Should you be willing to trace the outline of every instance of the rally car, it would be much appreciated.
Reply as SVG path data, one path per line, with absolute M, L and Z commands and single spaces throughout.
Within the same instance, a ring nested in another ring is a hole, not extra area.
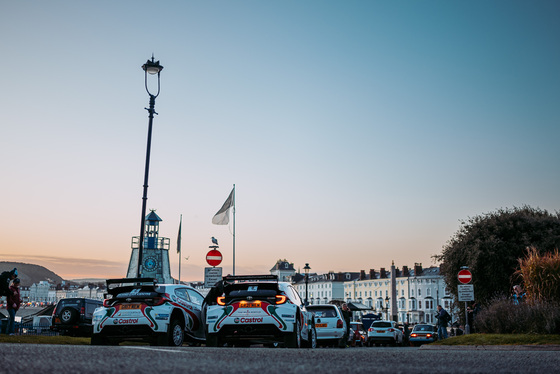
M 185 340 L 200 343 L 204 342 L 204 326 L 200 316 L 204 297 L 192 287 L 178 284 L 158 284 L 157 280 L 149 278 L 126 278 L 106 280 L 108 293 L 102 307 L 96 309 L 93 316 L 93 334 L 91 340 L 91 345 L 117 344 L 122 341 L 146 341 L 153 345 L 160 345 L 181 346 Z
M 291 348 L 298 348 L 302 346 L 315 348 L 317 344 L 317 337 L 313 314 L 307 311 L 305 306 L 297 292 L 289 282 L 279 282 L 276 275 L 255 275 L 253 276 L 226 276 L 211 289 L 206 298 L 206 346 L 220 347 L 226 345 L 241 346 L 253 344 L 279 345 Z

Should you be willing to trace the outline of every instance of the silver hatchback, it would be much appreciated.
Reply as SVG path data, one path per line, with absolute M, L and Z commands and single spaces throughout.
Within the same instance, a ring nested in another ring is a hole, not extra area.
M 337 346 L 343 348 L 345 348 L 347 344 L 347 327 L 341 311 L 338 306 L 330 304 L 323 304 L 319 305 L 310 305 L 306 307 L 308 311 L 314 314 L 315 318 L 315 326 L 317 334 L 318 345 L 327 346 Z

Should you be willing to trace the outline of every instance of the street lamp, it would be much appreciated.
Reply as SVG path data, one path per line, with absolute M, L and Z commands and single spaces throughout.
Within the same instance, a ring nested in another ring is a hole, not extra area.
M 142 209 L 141 223 L 138 253 L 138 258 L 137 277 L 142 277 L 142 262 L 144 242 L 144 238 L 147 196 L 149 169 L 150 155 L 153 118 L 154 114 L 157 114 L 154 109 L 155 105 L 155 100 L 160 92 L 160 73 L 163 68 L 158 61 L 154 61 L 154 57 L 152 54 L 151 62 L 149 59 L 142 67 L 145 73 L 145 87 L 150 99 L 149 102 L 149 108 L 145 108 L 149 114 L 149 119 L 146 156 L 144 182 L 143 188 Z M 155 95 L 151 93 L 148 87 L 148 74 L 153 75 L 157 74 L 157 92 Z
M 389 306 L 389 300 L 388 296 L 386 296 L 385 301 L 385 308 L 384 308 L 387 318 L 388 321 L 389 319 L 389 314 L 388 316 Z
M 305 297 L 305 305 L 308 305 L 308 286 L 309 272 L 311 268 L 310 268 L 308 263 L 306 263 L 304 268 L 305 276 L 305 284 L 306 288 Z

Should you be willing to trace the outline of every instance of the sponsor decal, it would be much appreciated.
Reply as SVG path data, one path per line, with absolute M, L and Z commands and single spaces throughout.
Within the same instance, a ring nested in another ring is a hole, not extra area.
M 216 319 L 219 317 L 216 315 L 212 315 L 214 316 L 207 316 L 207 319 L 210 320 Z
M 263 317 L 254 317 L 248 318 L 242 317 L 240 318 L 235 318 L 234 321 L 236 323 L 262 323 L 263 321 Z
M 157 313 L 155 315 L 155 319 L 158 320 L 164 320 L 169 319 L 169 314 Z
M 285 318 L 293 318 L 296 316 L 287 314 L 282 314 L 281 316 Z
M 113 324 L 117 325 L 118 324 L 137 324 L 138 322 L 138 318 L 131 318 L 127 319 L 117 318 L 113 320 Z

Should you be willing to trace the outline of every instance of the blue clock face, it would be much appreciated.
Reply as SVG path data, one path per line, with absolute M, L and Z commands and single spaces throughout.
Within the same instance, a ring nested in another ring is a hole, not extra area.
M 156 258 L 152 257 L 147 257 L 144 261 L 144 266 L 145 270 L 151 271 L 155 269 L 157 266 L 157 262 Z

